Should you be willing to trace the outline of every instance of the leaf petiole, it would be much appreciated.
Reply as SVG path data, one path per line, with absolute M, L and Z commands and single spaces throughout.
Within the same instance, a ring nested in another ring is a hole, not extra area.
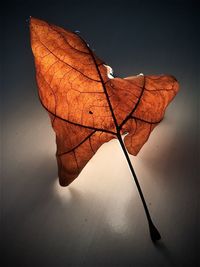
M 142 191 L 138 180 L 135 172 L 132 165 L 127 151 L 125 147 L 124 143 L 120 134 L 117 134 L 118 139 L 123 151 L 127 161 L 132 174 L 138 190 L 146 215 L 149 226 L 150 235 L 153 242 L 157 242 L 156 241 L 161 239 L 161 236 L 159 232 L 153 223 L 147 206 L 144 196 Z

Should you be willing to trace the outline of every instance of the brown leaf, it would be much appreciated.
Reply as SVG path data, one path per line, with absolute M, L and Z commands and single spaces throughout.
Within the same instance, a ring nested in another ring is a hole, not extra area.
M 57 156 L 60 184 L 65 186 L 71 183 L 79 174 L 83 168 L 103 143 L 127 133 L 124 140 L 127 149 L 130 154 L 136 155 L 148 139 L 151 132 L 154 128 L 163 118 L 166 107 L 176 94 L 178 90 L 178 83 L 175 78 L 169 75 L 149 76 L 140 75 L 126 78 L 111 78 L 109 71 L 110 67 L 106 66 L 102 60 L 98 59 L 81 37 L 75 33 L 47 23 L 38 19 L 31 18 L 30 23 L 32 51 L 35 59 L 36 75 L 41 103 L 50 114 L 52 125 L 56 134 L 57 150 Z

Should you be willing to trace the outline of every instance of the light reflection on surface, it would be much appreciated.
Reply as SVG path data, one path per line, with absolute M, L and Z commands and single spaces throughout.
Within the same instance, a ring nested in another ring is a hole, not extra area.
M 71 209 L 73 209 L 73 198 L 70 192 L 74 190 L 81 196 L 81 202 L 88 202 L 88 211 L 96 206 L 97 206 L 96 213 L 100 212 L 104 217 L 105 222 L 108 224 L 112 231 L 121 233 L 127 231 L 129 223 L 126 214 L 127 208 L 130 203 L 134 201 L 135 193 L 135 186 L 131 180 L 128 165 L 126 166 L 125 159 L 117 140 L 113 140 L 108 143 L 104 144 L 97 152 L 93 158 L 89 162 L 75 181 L 67 187 L 63 187 L 59 186 L 58 181 L 55 181 L 54 186 L 54 194 L 64 203 L 70 200 Z
M 58 177 L 57 176 L 53 184 L 53 191 L 56 197 L 58 197 L 63 203 L 64 204 L 69 201 L 70 201 L 71 197 L 71 194 L 69 188 L 60 186 L 58 181 Z
M 9 145 L 6 156 L 12 159 L 12 169 L 8 160 L 5 166 L 7 174 L 5 182 L 6 194 L 6 201 L 4 205 L 8 214 L 12 214 L 13 219 L 7 222 L 9 229 L 9 247 L 13 240 L 12 236 L 27 245 L 31 241 L 32 251 L 39 253 L 41 258 L 43 249 L 54 251 L 58 257 L 54 258 L 54 263 L 58 261 L 62 262 L 63 254 L 69 262 L 78 263 L 86 256 L 90 264 L 95 258 L 107 260 L 111 257 L 113 262 L 118 259 L 117 255 L 121 253 L 132 262 L 134 258 L 141 259 L 145 245 L 147 249 L 147 254 L 154 255 L 155 250 L 149 237 L 148 227 L 142 204 L 136 187 L 119 144 L 117 140 L 112 140 L 102 146 L 88 163 L 75 181 L 67 187 L 61 187 L 58 182 L 57 173 L 55 137 L 48 116 L 43 109 L 38 109 L 32 115 L 31 120 L 14 120 L 7 127 L 7 138 Z M 165 242 L 171 246 L 171 250 L 177 249 L 177 253 L 182 254 L 182 249 L 186 252 L 187 247 L 182 241 L 188 221 L 183 224 L 185 217 L 185 212 L 180 212 L 177 218 L 177 210 L 194 212 L 193 209 L 188 209 L 188 190 L 192 190 L 189 178 L 183 182 L 183 175 L 187 170 L 187 158 L 184 150 L 190 151 L 190 144 L 183 141 L 188 130 L 184 125 L 191 119 L 188 115 L 183 118 L 181 112 L 175 112 L 172 104 L 164 120 L 152 133 L 148 141 L 136 157 L 130 156 L 148 206 L 153 219 L 161 233 Z M 24 116 L 23 110 L 17 109 L 16 117 Z M 176 225 L 182 225 L 178 231 L 173 230 L 174 220 Z M 180 162 L 180 145 L 182 141 L 183 147 L 182 159 Z M 12 250 L 18 252 L 18 243 L 14 243 Z M 176 143 L 179 143 L 179 149 L 176 150 Z M 173 245 L 175 238 L 178 246 Z M 51 264 L 52 257 L 50 257 L 48 266 Z M 183 205 L 182 198 L 187 200 Z M 51 243 L 56 244 L 53 250 Z M 14 129 L 19 129 L 16 135 Z M 18 202 L 17 209 L 13 208 Z M 25 261 L 29 262 L 28 255 Z M 17 170 L 19 174 L 16 178 Z
M 56 180 L 54 186 L 54 192 L 57 198 L 63 203 L 70 203 L 69 209 L 77 209 L 77 202 L 73 199 L 73 190 L 79 195 L 80 205 L 77 212 L 82 213 L 80 210 L 81 205 L 84 205 L 85 212 L 91 214 L 91 210 L 97 207 L 95 212 L 96 216 L 103 216 L 104 220 L 111 231 L 125 236 L 133 232 L 136 226 L 134 222 L 139 221 L 131 217 L 133 215 L 141 217 L 144 226 L 146 223 L 146 219 L 141 201 L 134 181 L 125 158 L 117 140 L 112 140 L 109 142 L 104 144 L 97 152 L 94 157 L 90 160 L 76 180 L 67 187 L 61 187 Z M 146 199 L 149 208 L 155 210 L 158 204 L 152 200 L 161 195 L 162 187 L 156 184 L 157 179 L 151 178 L 150 176 L 150 172 L 153 166 L 148 164 L 148 160 L 153 163 L 153 159 L 162 155 L 162 149 L 164 152 L 166 144 L 170 144 L 174 137 L 173 129 L 167 126 L 167 118 L 164 123 L 154 130 L 145 146 L 142 149 L 137 157 L 130 156 Z M 156 166 L 153 172 L 156 178 L 157 173 Z M 131 216 L 128 214 L 131 209 Z M 152 192 L 155 192 L 154 197 Z

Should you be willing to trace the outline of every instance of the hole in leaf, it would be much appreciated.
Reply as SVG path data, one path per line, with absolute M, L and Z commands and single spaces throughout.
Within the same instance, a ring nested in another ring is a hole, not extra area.
M 93 112 L 91 111 L 89 111 L 89 114 L 93 114 Z

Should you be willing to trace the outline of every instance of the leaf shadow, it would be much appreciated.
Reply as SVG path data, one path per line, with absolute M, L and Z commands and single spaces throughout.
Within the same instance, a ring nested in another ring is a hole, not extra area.
M 177 266 L 172 256 L 172 253 L 171 252 L 167 247 L 163 241 L 159 241 L 159 242 L 154 243 L 154 245 L 158 252 L 163 255 L 163 256 L 165 260 L 165 262 L 167 262 L 168 263 L 170 267 L 174 267 Z

